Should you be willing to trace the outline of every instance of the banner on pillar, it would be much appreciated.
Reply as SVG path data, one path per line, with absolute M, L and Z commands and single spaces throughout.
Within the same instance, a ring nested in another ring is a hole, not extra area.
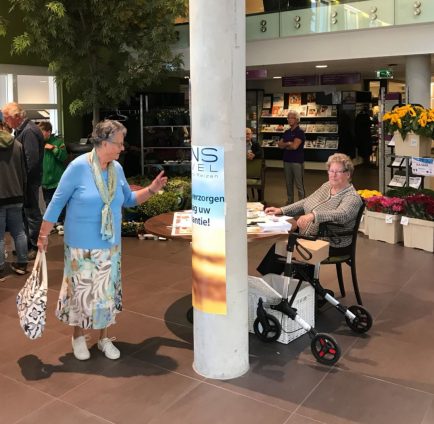
M 192 294 L 193 306 L 204 312 L 225 315 L 227 311 L 226 302 L 226 268 L 225 245 L 225 204 L 224 181 L 224 149 L 220 146 L 193 146 L 191 163 L 192 173 L 192 267 L 193 275 Z

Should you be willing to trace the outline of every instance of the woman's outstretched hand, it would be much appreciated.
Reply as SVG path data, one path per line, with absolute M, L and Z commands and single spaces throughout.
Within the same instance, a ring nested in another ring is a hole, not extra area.
M 164 170 L 157 175 L 150 185 L 151 189 L 153 192 L 157 192 L 161 190 L 167 183 L 168 179 L 168 177 L 164 175 Z

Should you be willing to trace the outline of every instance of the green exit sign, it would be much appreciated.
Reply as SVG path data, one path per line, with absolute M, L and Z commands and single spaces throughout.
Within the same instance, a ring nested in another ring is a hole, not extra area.
M 393 71 L 389 69 L 381 69 L 376 71 L 376 75 L 378 79 L 393 79 Z

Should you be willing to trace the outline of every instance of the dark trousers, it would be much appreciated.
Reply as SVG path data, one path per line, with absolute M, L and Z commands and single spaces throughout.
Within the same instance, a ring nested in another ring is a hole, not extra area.
M 40 185 L 28 183 L 25 199 L 24 208 L 24 224 L 28 242 L 29 249 L 37 250 L 37 242 L 42 221 L 42 215 L 39 206 L 39 191 Z

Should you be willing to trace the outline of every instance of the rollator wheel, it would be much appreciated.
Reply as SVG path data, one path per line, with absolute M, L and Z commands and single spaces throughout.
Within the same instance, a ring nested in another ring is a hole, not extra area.
M 359 305 L 352 305 L 347 309 L 351 312 L 356 316 L 352 322 L 346 315 L 345 317 L 348 327 L 352 330 L 357 333 L 364 333 L 368 331 L 371 327 L 373 322 L 372 317 L 368 311 L 363 307 Z
M 313 355 L 317 361 L 325 365 L 334 365 L 339 359 L 341 354 L 341 350 L 334 338 L 326 334 L 322 333 L 318 333 L 311 341 L 311 350 Z
M 193 315 L 194 317 L 193 311 L 193 307 L 189 308 L 186 314 L 186 319 L 191 323 L 193 323 Z
M 257 337 L 261 339 L 264 342 L 268 343 L 275 342 L 279 337 L 281 333 L 281 326 L 277 318 L 269 314 L 264 314 L 267 321 L 265 325 L 262 324 L 259 318 L 256 318 L 253 325 L 254 331 Z
M 317 306 L 318 308 L 322 308 L 326 303 L 328 303 L 326 299 L 323 297 L 317 297 Z M 325 289 L 325 292 L 331 296 L 334 297 L 334 295 L 335 295 L 333 291 L 329 289 Z

